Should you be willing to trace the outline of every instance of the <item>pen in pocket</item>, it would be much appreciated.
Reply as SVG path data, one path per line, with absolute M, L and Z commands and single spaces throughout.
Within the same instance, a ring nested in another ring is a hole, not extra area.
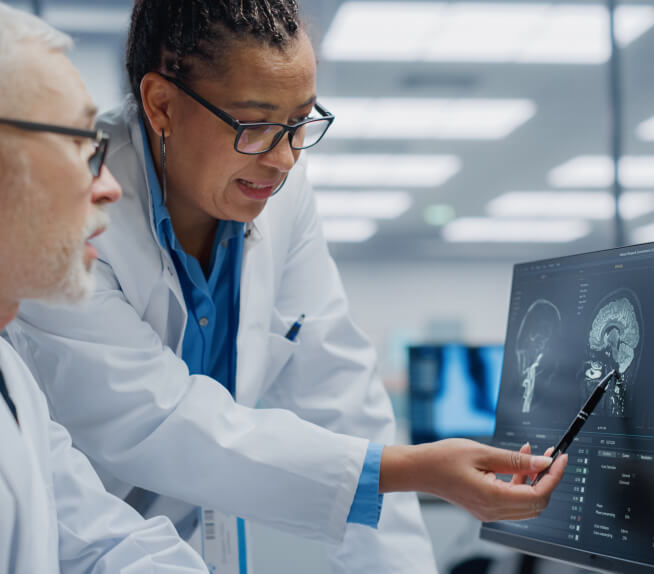
M 306 314 L 301 314 L 297 320 L 293 324 L 289 329 L 285 336 L 289 341 L 294 341 L 298 334 L 302 326 Z

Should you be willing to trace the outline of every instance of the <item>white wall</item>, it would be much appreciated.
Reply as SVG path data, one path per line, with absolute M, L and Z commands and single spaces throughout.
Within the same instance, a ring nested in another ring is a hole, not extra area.
M 355 263 L 340 261 L 338 265 L 350 302 L 352 314 L 356 322 L 371 338 L 379 354 L 380 371 L 384 379 L 392 385 L 404 365 L 399 355 L 403 343 L 413 343 L 431 340 L 459 340 L 471 344 L 503 343 L 505 334 L 513 265 L 505 262 L 475 263 L 436 262 L 432 263 L 398 262 Z

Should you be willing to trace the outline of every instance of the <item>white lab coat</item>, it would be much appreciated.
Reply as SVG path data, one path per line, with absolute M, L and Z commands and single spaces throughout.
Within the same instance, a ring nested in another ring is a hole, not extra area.
M 201 559 L 186 543 L 182 542 L 168 519 L 159 517 L 145 521 L 129 506 L 106 491 L 86 458 L 71 446 L 70 436 L 62 427 L 50 420 L 46 402 L 31 374 L 20 358 L 5 340 L 0 337 L 0 365 L 11 397 L 18 411 L 19 427 L 4 400 L 0 398 L 0 540 L 0 574 L 52 574 L 61 571 L 71 574 L 129 573 L 198 574 L 207 572 Z
M 370 439 L 387 445 L 394 440 L 395 426 L 389 399 L 376 373 L 374 349 L 351 321 L 339 276 L 322 235 L 303 159 L 294 167 L 282 191 L 271 199 L 261 215 L 247 226 L 241 282 L 241 300 L 237 352 L 236 403 L 224 387 L 205 375 L 190 376 L 181 355 L 187 312 L 174 264 L 154 233 L 150 193 L 146 178 L 141 133 L 133 103 L 105 117 L 100 125 L 112 134 L 108 165 L 123 187 L 123 199 L 109 208 L 113 224 L 96 242 L 100 255 L 97 290 L 85 308 L 61 311 L 35 303 L 23 304 L 19 318 L 9 330 L 10 339 L 40 380 L 54 416 L 69 429 L 77 446 L 89 455 L 109 489 L 124 497 L 134 484 L 195 505 L 206 506 L 332 545 L 329 553 L 334 572 L 435 573 L 432 550 L 414 493 L 386 495 L 378 530 L 346 522 Z M 302 312 L 307 316 L 296 342 L 287 341 L 283 334 Z

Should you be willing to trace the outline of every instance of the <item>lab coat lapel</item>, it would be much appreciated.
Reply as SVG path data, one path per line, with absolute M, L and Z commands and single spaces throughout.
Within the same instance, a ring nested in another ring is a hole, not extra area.
M 272 275 L 273 260 L 266 216 L 265 212 L 251 224 L 246 225 L 246 234 L 241 275 L 240 309 L 239 328 L 237 339 L 237 371 L 236 398 L 239 403 L 248 406 L 255 406 L 259 395 L 259 390 L 266 365 L 266 352 L 268 325 L 274 298 Z

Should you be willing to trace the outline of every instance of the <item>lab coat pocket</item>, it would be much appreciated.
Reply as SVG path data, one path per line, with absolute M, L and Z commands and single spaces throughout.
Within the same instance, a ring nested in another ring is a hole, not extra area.
M 261 396 L 267 391 L 277 378 L 292 356 L 298 346 L 298 342 L 289 340 L 285 337 L 277 333 L 268 333 L 266 369 L 263 376 L 263 381 L 260 393 Z

